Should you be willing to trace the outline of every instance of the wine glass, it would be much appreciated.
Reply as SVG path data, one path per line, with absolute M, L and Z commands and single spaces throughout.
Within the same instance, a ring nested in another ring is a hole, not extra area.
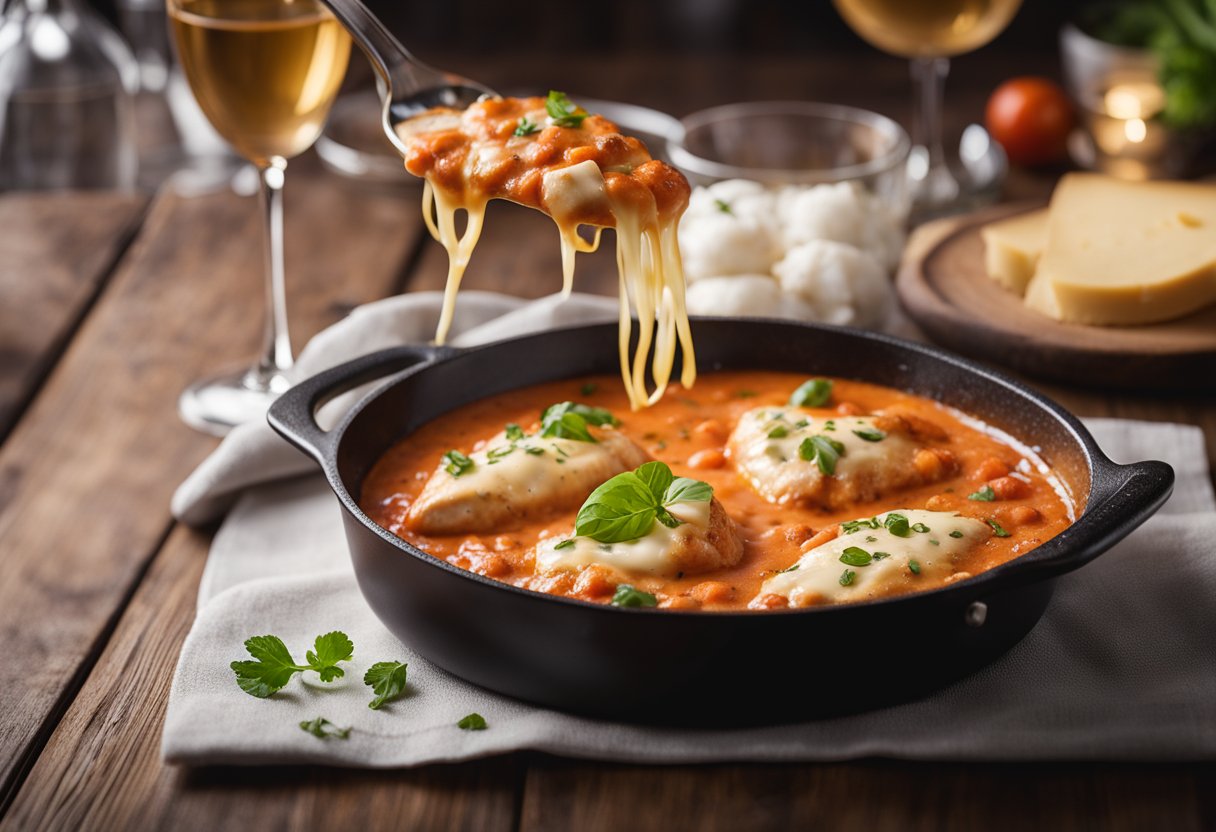
M 913 80 L 916 87 L 912 136 L 915 145 L 909 160 L 909 176 L 912 188 L 913 213 L 923 218 L 965 208 L 977 195 L 981 184 L 970 180 L 962 170 L 957 176 L 949 167 L 942 143 L 942 104 L 945 80 L 949 70 L 949 57 L 975 50 L 991 41 L 1006 28 L 1021 5 L 1021 0 L 832 0 L 847 24 L 867 42 L 886 52 L 911 59 Z
M 219 435 L 238 424 L 260 417 L 273 399 L 290 386 L 285 373 L 293 365 L 285 302 L 282 208 L 282 191 L 287 160 L 307 150 L 319 135 L 345 73 L 350 53 L 350 37 L 333 16 L 316 0 L 166 0 L 180 65 L 199 104 L 214 128 L 259 172 L 261 205 L 265 226 L 266 320 L 262 353 L 256 363 L 245 372 L 205 379 L 186 389 L 179 400 L 179 414 L 192 427 Z

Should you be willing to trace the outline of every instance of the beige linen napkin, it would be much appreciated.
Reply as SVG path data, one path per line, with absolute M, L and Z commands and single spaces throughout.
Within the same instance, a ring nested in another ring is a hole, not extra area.
M 1200 430 L 1189 426 L 1089 419 L 1100 445 L 1118 461 L 1161 458 L 1176 467 L 1176 493 L 1160 514 L 1096 562 L 1062 578 L 1042 623 L 1013 650 L 975 675 L 920 701 L 849 717 L 768 728 L 712 731 L 644 727 L 585 719 L 531 706 L 470 685 L 435 667 L 391 636 L 367 608 L 355 584 L 343 538 L 338 504 L 312 465 L 261 424 L 235 430 L 178 490 L 173 510 L 188 523 L 208 522 L 236 502 L 214 540 L 200 591 L 198 615 L 178 660 L 163 734 L 163 755 L 168 762 L 195 765 L 317 762 L 364 767 L 398 767 L 533 749 L 576 757 L 643 762 L 834 760 L 868 756 L 920 759 L 1028 760 L 1033 759 L 1186 760 L 1216 758 L 1216 512 Z M 245 657 L 242 642 L 251 635 L 274 633 L 300 657 L 316 635 L 335 629 L 348 633 L 357 647 L 344 687 L 323 691 L 298 679 L 266 701 L 238 689 L 228 662 Z M 297 371 L 303 376 L 367 351 L 405 341 L 426 341 L 433 329 L 439 298 L 431 294 L 394 298 L 358 309 L 348 319 L 317 336 L 302 355 Z M 578 321 L 615 319 L 616 302 L 596 297 L 548 298 L 532 302 L 472 292 L 460 302 L 458 343 L 471 344 Z M 367 665 L 389 659 L 409 662 L 408 695 L 374 712 L 361 677 Z M 298 725 L 319 715 L 352 730 L 348 739 L 316 739 Z M 460 731 L 455 722 L 475 710 L 490 723 L 485 731 Z

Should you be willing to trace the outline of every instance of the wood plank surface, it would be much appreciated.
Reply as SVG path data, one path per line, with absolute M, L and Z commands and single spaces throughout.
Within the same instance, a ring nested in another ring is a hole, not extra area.
M 171 679 L 181 645 L 193 620 L 197 589 L 209 543 L 207 536 L 177 526 L 139 587 L 98 662 L 37 761 L 0 827 L 6 830 L 134 830 L 307 829 L 328 830 L 463 829 L 507 832 L 514 827 L 522 768 L 514 757 L 459 765 L 438 765 L 407 771 L 375 772 L 307 767 L 212 768 L 193 771 L 168 767 L 160 763 L 160 738 Z
M 0 638 L 20 661 L 0 662 L 0 686 L 7 704 L 0 716 L 0 807 L 5 802 L 79 684 L 144 569 L 171 526 L 166 506 L 174 488 L 215 443 L 183 426 L 175 412 L 179 390 L 201 375 L 251 361 L 260 340 L 262 307 L 260 230 L 254 201 L 226 192 L 189 199 L 166 193 L 156 201 L 139 236 L 105 293 L 0 453 L 0 548 L 6 559 L 0 575 Z M 351 305 L 392 293 L 420 229 L 415 207 L 397 197 L 366 194 L 327 176 L 288 181 L 286 200 L 289 300 L 298 338 L 306 336 Z
M 1216 829 L 1216 773 L 1213 766 L 943 765 L 878 761 L 830 765 L 623 766 L 528 755 L 394 772 L 278 767 L 177 770 L 160 765 L 159 745 L 169 678 L 190 621 L 208 538 L 170 525 L 166 503 L 173 486 L 212 444 L 178 424 L 172 405 L 179 389 L 202 373 L 251 357 L 261 328 L 254 209 L 224 194 L 197 201 L 161 199 L 132 251 L 0 456 L 0 546 L 9 569 L 0 573 L 0 634 L 24 661 L 0 667 L 6 707 L 0 723 L 0 810 L 12 798 L 2 829 L 664 829 L 1005 829 Z M 746 97 L 843 99 L 904 117 L 909 97 L 905 62 L 870 54 L 852 63 L 832 58 L 706 59 L 676 56 L 623 60 L 618 56 L 482 56 L 422 57 L 502 87 L 563 85 L 571 91 L 665 108 L 677 114 Z M 436 242 L 417 250 L 417 193 L 356 192 L 331 180 L 295 177 L 288 184 L 289 286 L 296 342 L 352 305 L 400 286 L 438 289 L 446 267 Z M 465 285 L 534 297 L 556 291 L 561 281 L 555 229 L 541 215 L 500 205 L 494 207 Z M 1207 399 L 1105 396 L 1049 387 L 1049 392 L 1082 414 L 1189 421 L 1204 426 L 1211 456 L 1216 448 L 1216 407 Z M 958 125 L 978 118 L 988 89 L 1017 63 L 967 56 L 957 63 L 947 111 Z M 606 257 L 580 255 L 576 289 L 603 293 L 616 291 L 610 238 L 605 238 Z M 1021 198 L 1042 196 L 1055 177 L 1033 174 L 1012 178 L 1006 191 Z M 66 538 L 58 532 L 68 519 L 89 534 Z
M 0 441 L 7 434 L 13 422 L 110 273 L 115 260 L 129 242 L 148 200 L 147 196 L 92 192 L 67 194 L 9 193 L 0 195 L 0 319 Z
M 720 832 L 802 829 L 854 830 L 858 832 L 974 830 L 1080 830 L 1201 832 L 1206 829 L 1201 792 L 1212 785 L 1211 766 L 1202 767 L 1207 775 L 1197 778 L 1194 766 L 919 764 L 879 761 L 843 764 L 673 767 L 667 769 L 547 760 L 530 768 L 522 805 L 521 832 L 545 832 L 574 829 L 590 832 L 629 829 L 635 832 L 668 832 L 675 827 Z

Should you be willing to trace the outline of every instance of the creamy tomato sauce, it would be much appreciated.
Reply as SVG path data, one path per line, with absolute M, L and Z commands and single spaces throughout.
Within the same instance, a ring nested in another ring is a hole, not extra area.
M 907 421 L 923 420 L 914 467 L 923 469 L 925 483 L 906 486 L 875 499 L 822 508 L 795 501 L 769 503 L 736 468 L 727 443 L 740 418 L 759 407 L 789 410 L 789 396 L 807 377 L 787 372 L 719 372 L 702 377 L 694 391 L 675 389 L 648 410 L 631 412 L 626 392 L 608 376 L 556 382 L 514 391 L 470 404 L 433 421 L 391 448 L 377 463 L 364 482 L 360 505 L 376 523 L 420 548 L 459 567 L 520 587 L 607 603 L 620 580 L 655 595 L 661 608 L 732 610 L 786 606 L 762 595 L 761 584 L 793 566 L 810 548 L 838 534 L 842 522 L 877 516 L 892 509 L 955 512 L 1001 530 L 1005 537 L 993 534 L 953 563 L 947 573 L 903 571 L 903 578 L 883 586 L 877 596 L 924 590 L 973 575 L 1024 554 L 1065 529 L 1075 517 L 1067 487 L 1029 449 L 1012 445 L 966 416 L 926 399 L 872 384 L 836 379 L 827 405 L 808 409 L 813 418 L 842 421 L 861 414 L 898 413 Z M 408 526 L 407 513 L 429 479 L 445 453 L 453 449 L 469 454 L 511 422 L 532 434 L 545 407 L 569 400 L 609 409 L 620 419 L 619 430 L 655 459 L 667 463 L 675 474 L 707 482 L 741 533 L 745 551 L 738 565 L 692 576 L 617 575 L 596 567 L 536 574 L 533 551 L 539 540 L 570 536 L 578 507 L 528 522 L 510 522 L 488 534 L 421 535 Z M 865 548 L 865 529 L 853 537 Z M 971 494 L 991 495 L 991 500 L 968 499 Z

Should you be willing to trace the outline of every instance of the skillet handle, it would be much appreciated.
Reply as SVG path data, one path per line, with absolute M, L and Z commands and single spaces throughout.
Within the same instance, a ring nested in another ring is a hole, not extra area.
M 1172 492 L 1175 478 L 1173 468 L 1165 462 L 1150 460 L 1112 467 L 1113 471 L 1125 474 L 1108 496 L 1091 509 L 1091 520 L 1080 529 L 1076 526 L 1066 529 L 1057 539 L 1068 542 L 1066 555 L 1035 558 L 1033 553 L 1010 563 L 1024 567 L 1009 573 L 1031 574 L 1037 579 L 1051 578 L 1077 569 L 1112 547 L 1149 519 L 1165 502 Z M 1048 546 L 1039 551 L 1047 551 L 1053 541 L 1049 541 Z
M 270 406 L 267 416 L 270 426 L 292 444 L 310 456 L 324 468 L 336 449 L 333 434 L 322 429 L 316 420 L 316 410 L 339 395 L 366 383 L 413 368 L 417 369 L 453 353 L 451 348 L 427 346 L 406 345 L 365 355 L 324 371 L 297 384 L 284 393 Z

